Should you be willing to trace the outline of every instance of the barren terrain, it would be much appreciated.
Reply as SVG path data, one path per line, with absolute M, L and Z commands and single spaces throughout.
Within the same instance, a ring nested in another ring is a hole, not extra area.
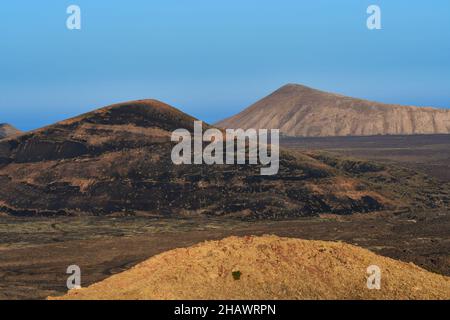
M 438 182 L 415 172 L 357 160 L 339 159 L 317 153 L 285 150 L 280 151 L 279 172 L 272 176 L 260 176 L 261 165 L 205 165 L 175 165 L 170 156 L 175 143 L 170 140 L 171 132 L 182 127 L 193 132 L 194 118 L 164 103 L 154 100 L 139 100 L 112 105 L 21 135 L 0 140 L 0 212 L 14 216 L 142 215 L 164 217 L 187 216 L 208 216 L 239 217 L 249 219 L 275 219 L 314 216 L 324 213 L 346 214 L 372 212 L 400 207 L 414 206 L 419 198 L 425 207 L 433 208 L 445 205 L 445 195 L 437 191 L 442 187 Z
M 81 266 L 83 287 L 106 279 L 164 251 L 192 245 L 207 240 L 218 240 L 232 235 L 241 236 L 271 234 L 293 238 L 338 241 L 359 246 L 380 255 L 415 264 L 428 271 L 450 276 L 450 209 L 449 184 L 450 142 L 447 135 L 326 138 L 288 138 L 282 140 L 283 150 L 280 175 L 274 179 L 262 179 L 249 168 L 217 168 L 211 167 L 173 168 L 164 156 L 168 153 L 167 134 L 169 124 L 178 128 L 181 122 L 187 126 L 194 119 L 167 106 L 154 101 L 142 101 L 103 109 L 58 124 L 16 137 L 3 139 L 0 145 L 0 209 L 0 299 L 39 299 L 66 294 L 67 266 L 75 264 Z
M 287 84 L 234 116 L 221 121 L 216 125 L 222 128 L 229 128 L 280 129 L 281 133 L 290 136 L 314 137 L 323 136 L 348 136 L 397 135 L 450 133 L 450 110 L 425 107 L 404 106 L 374 102 L 321 91 L 297 84 Z
M 450 183 L 450 135 L 443 134 L 441 135 L 399 135 L 385 136 L 355 137 L 312 137 L 306 138 L 286 137 L 282 139 L 282 145 L 290 149 L 307 150 L 324 150 L 334 154 L 349 157 L 374 161 L 388 165 L 398 165 L 422 172 L 445 183 Z
M 411 262 L 429 271 L 450 276 L 450 238 L 449 234 L 450 218 L 449 212 L 439 211 L 383 213 L 366 215 L 340 216 L 333 215 L 316 218 L 307 218 L 285 221 L 254 221 L 250 222 L 228 219 L 155 219 L 132 217 L 113 218 L 109 217 L 39 218 L 19 218 L 5 217 L 0 220 L 0 299 L 41 299 L 66 293 L 66 270 L 69 265 L 76 264 L 82 268 L 82 287 L 101 281 L 114 274 L 124 271 L 156 254 L 172 249 L 189 246 L 207 240 L 217 240 L 232 235 L 242 236 L 270 234 L 294 238 L 320 240 L 341 241 L 368 249 L 378 254 L 407 262 Z
M 258 237 L 230 237 L 216 241 L 203 242 L 194 246 L 169 251 L 153 257 L 126 271 L 83 289 L 72 290 L 61 299 L 75 299 L 142 300 L 146 299 L 197 300 L 255 299 L 259 300 L 282 299 L 416 299 L 450 299 L 450 278 L 423 270 L 414 265 L 379 256 L 367 250 L 344 243 L 283 238 L 272 236 Z M 367 285 L 367 269 L 375 266 L 380 272 L 379 290 L 368 290 Z

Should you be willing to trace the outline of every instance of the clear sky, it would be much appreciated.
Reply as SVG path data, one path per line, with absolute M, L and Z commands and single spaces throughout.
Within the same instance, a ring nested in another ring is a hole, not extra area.
M 126 1 L 104 0 L 13 0 L 0 3 L 0 122 L 7 122 L 25 130 L 32 129 L 112 103 L 141 98 L 157 98 L 206 121 L 213 122 L 237 112 L 286 83 L 300 83 L 324 90 L 385 102 L 442 107 L 450 107 L 450 1 L 446 0 L 310 0 L 130 0 Z M 371 4 L 380 5 L 382 12 L 382 30 L 368 30 L 366 26 L 366 9 Z M 80 5 L 82 15 L 82 29 L 70 31 L 66 27 L 66 8 L 72 4 Z

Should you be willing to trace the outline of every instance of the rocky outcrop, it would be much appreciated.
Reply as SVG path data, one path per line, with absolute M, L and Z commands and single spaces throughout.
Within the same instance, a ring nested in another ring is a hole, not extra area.
M 291 136 L 354 136 L 387 135 L 436 134 L 450 134 L 450 110 L 385 104 L 319 91 L 300 85 L 290 84 L 283 87 L 236 115 L 217 123 L 217 126 L 224 128 L 255 128 L 280 129 L 281 133 Z

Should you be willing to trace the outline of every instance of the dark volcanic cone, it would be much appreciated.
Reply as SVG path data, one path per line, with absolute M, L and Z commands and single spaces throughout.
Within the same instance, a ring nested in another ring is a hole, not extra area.
M 113 105 L 25 134 L 0 141 L 0 212 L 17 215 L 141 214 L 162 216 L 175 215 L 221 215 L 254 218 L 273 218 L 294 217 L 330 213 L 346 214 L 378 210 L 399 204 L 397 194 L 388 190 L 376 191 L 370 182 L 359 178 L 366 173 L 390 182 L 390 175 L 384 168 L 363 162 L 340 162 L 333 158 L 312 154 L 281 152 L 279 174 L 272 176 L 261 176 L 258 165 L 173 165 L 170 156 L 174 143 L 170 141 L 171 131 L 181 128 L 192 130 L 195 119 L 166 104 L 153 100 L 142 100 Z

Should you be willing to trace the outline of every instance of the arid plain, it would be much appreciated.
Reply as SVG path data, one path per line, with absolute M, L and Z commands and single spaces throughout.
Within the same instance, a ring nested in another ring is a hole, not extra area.
M 66 293 L 67 265 L 79 264 L 82 269 L 82 285 L 86 286 L 105 279 L 114 274 L 124 271 L 154 255 L 174 248 L 185 247 L 207 240 L 221 239 L 231 235 L 241 236 L 271 234 L 295 238 L 340 241 L 362 247 L 384 256 L 415 264 L 427 270 L 450 277 L 450 213 L 448 209 L 448 186 L 450 179 L 445 173 L 450 171 L 450 139 L 446 135 L 434 136 L 338 137 L 326 138 L 291 138 L 282 140 L 282 145 L 291 149 L 320 149 L 335 155 L 374 160 L 378 163 L 418 170 L 438 181 L 445 204 L 434 209 L 416 208 L 401 208 L 366 214 L 344 215 L 325 215 L 276 221 L 249 221 L 233 218 L 153 218 L 133 216 L 127 217 L 18 217 L 3 216 L 0 221 L 0 299 L 41 299 Z

